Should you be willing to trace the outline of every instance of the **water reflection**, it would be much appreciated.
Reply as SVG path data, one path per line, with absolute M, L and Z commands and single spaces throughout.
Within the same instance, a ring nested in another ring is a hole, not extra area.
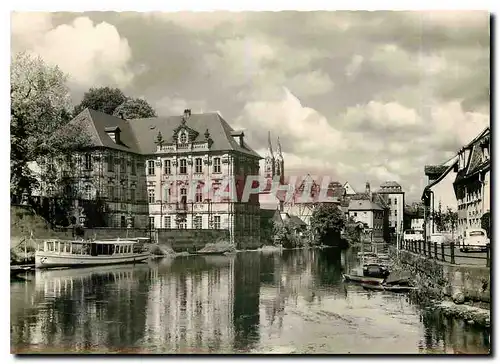
M 180 257 L 142 265 L 37 272 L 30 282 L 11 282 L 11 348 L 13 352 L 76 352 L 80 351 L 166 353 L 220 352 L 268 352 L 277 348 L 287 348 L 298 353 L 408 353 L 431 352 L 487 352 L 490 346 L 489 335 L 460 326 L 459 322 L 434 317 L 422 312 L 403 295 L 365 291 L 360 286 L 343 284 L 340 272 L 358 263 L 355 251 L 342 252 L 335 249 L 286 251 L 276 254 L 248 252 L 232 256 Z

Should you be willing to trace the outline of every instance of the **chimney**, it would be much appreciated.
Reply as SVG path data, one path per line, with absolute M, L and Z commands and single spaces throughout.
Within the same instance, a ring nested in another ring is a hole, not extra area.
M 367 194 L 370 194 L 371 191 L 370 184 L 369 182 L 366 182 L 366 186 L 365 191 Z

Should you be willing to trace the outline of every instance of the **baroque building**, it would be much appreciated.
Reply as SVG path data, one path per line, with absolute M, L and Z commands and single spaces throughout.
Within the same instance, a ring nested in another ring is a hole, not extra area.
M 191 114 L 191 110 L 184 110 L 184 115 L 142 119 L 127 120 L 92 110 L 86 109 L 74 118 L 68 125 L 82 124 L 91 138 L 92 147 L 85 151 L 75 153 L 55 163 L 48 161 L 48 166 L 36 166 L 43 182 L 48 170 L 53 171 L 66 179 L 66 183 L 41 183 L 40 195 L 49 195 L 62 188 L 73 197 L 84 200 L 102 200 L 106 226 L 114 227 L 121 226 L 147 227 L 173 229 L 228 229 L 232 239 L 259 237 L 259 196 L 253 193 L 247 201 L 242 200 L 246 176 L 259 174 L 259 161 L 261 157 L 246 143 L 244 133 L 233 129 L 218 113 Z

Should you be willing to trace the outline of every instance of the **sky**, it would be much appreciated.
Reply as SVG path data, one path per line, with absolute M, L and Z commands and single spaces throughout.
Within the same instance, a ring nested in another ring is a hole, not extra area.
M 124 12 L 44 13 L 13 13 L 11 19 L 11 52 L 27 51 L 40 56 L 48 63 L 57 65 L 70 76 L 69 84 L 74 105 L 90 87 L 108 86 L 121 88 L 127 96 L 145 98 L 162 115 L 180 115 L 186 107 L 194 113 L 218 111 L 236 129 L 244 129 L 248 144 L 264 157 L 267 146 L 267 134 L 271 132 L 274 150 L 278 135 L 282 145 L 286 175 L 326 175 L 342 183 L 346 181 L 361 192 L 368 180 L 375 190 L 383 181 L 396 180 L 403 186 L 407 202 L 418 200 L 425 185 L 424 165 L 444 163 L 489 124 L 490 55 L 489 14 L 483 11 L 383 12 L 346 11 L 326 11 L 308 12 L 289 11 L 285 12 L 182 12 L 128 13 Z

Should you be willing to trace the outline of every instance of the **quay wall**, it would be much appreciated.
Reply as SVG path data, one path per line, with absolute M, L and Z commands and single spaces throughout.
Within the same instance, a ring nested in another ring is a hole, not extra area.
M 461 292 L 466 300 L 489 303 L 491 302 L 490 281 L 491 272 L 490 268 L 481 266 L 461 265 L 456 265 L 427 258 L 420 255 L 405 251 L 399 251 L 399 258 L 400 262 L 410 268 L 412 275 L 418 276 L 422 281 L 423 285 L 432 293 L 432 290 L 445 296 L 452 297 L 457 293 Z

